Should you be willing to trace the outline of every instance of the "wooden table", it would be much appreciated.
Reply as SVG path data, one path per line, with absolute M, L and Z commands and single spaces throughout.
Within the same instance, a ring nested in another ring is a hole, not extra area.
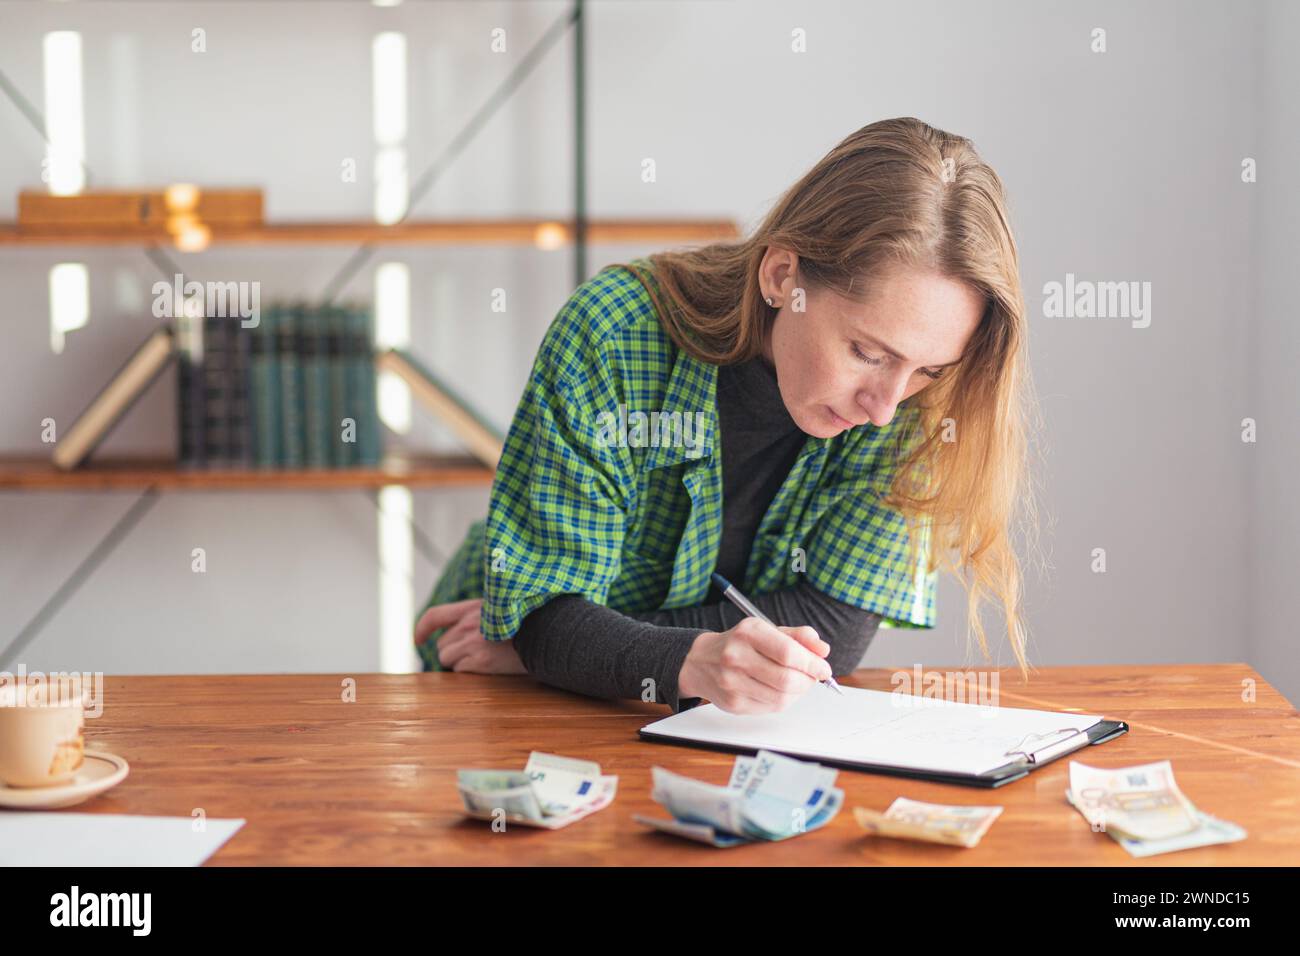
M 724 784 L 734 755 L 638 741 L 637 730 L 668 711 L 650 703 L 597 701 L 539 685 L 529 678 L 447 673 L 355 675 L 356 701 L 343 702 L 345 675 L 106 676 L 103 715 L 87 722 L 87 744 L 125 756 L 132 768 L 124 783 L 69 812 L 148 814 L 246 818 L 247 824 L 208 861 L 214 865 L 1022 865 L 1300 865 L 1300 714 L 1246 664 L 1044 668 L 1025 686 L 1013 668 L 1000 673 L 1001 705 L 1080 711 L 1126 720 L 1130 733 L 1074 756 L 1096 766 L 1119 767 L 1170 758 L 1182 789 L 1200 809 L 1245 827 L 1246 841 L 1134 860 L 1105 834 L 1095 833 L 1065 800 L 1068 756 L 997 790 L 980 789 L 840 770 L 847 805 L 827 827 L 786 842 L 718 850 L 650 831 L 633 821 L 632 813 L 661 814 L 650 798 L 652 765 Z M 455 784 L 456 768 L 519 768 L 533 749 L 592 759 L 620 779 L 614 804 L 566 829 L 552 832 L 513 826 L 501 833 L 463 815 Z M 868 837 L 852 818 L 855 804 L 883 810 L 899 795 L 946 804 L 1000 804 L 1006 809 L 977 848 L 963 849 Z M 842 682 L 855 686 L 892 691 L 889 670 L 861 670 Z M 1245 679 L 1255 681 L 1255 701 L 1242 702 Z

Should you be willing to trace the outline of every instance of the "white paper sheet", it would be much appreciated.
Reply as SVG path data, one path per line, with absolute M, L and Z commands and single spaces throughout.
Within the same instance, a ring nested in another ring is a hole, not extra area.
M 1018 758 L 1006 754 L 1013 749 L 1038 750 L 1097 724 L 1102 716 L 989 706 L 972 703 L 954 703 L 902 694 L 843 686 L 844 696 L 819 683 L 783 712 L 759 715 L 730 714 L 708 703 L 649 724 L 642 730 L 689 741 L 777 751 L 787 754 L 950 773 L 979 774 L 1005 765 Z
M 195 820 L 188 817 L 72 813 L 64 811 L 0 811 L 0 866 L 197 866 L 209 858 L 244 825 L 245 819 L 205 819 L 203 832 L 195 832 Z

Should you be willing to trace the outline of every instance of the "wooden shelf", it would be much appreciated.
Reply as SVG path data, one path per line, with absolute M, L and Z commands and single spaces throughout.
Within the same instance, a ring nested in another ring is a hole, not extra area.
M 574 229 L 569 221 L 538 219 L 511 219 L 507 220 L 467 220 L 411 221 L 389 226 L 366 222 L 287 222 L 248 227 L 212 226 L 210 244 L 285 245 L 344 244 L 533 244 L 545 248 L 572 243 Z M 589 243 L 624 243 L 701 242 L 732 239 L 740 235 L 732 220 L 663 220 L 593 220 L 588 222 L 587 237 Z M 139 245 L 158 244 L 173 245 L 173 237 L 162 229 L 135 227 L 22 227 L 10 221 L 0 223 L 0 246 Z
M 174 459 L 113 459 L 92 462 L 73 471 L 60 471 L 46 458 L 0 458 L 0 490 L 42 491 L 47 490 L 102 491 L 107 490 L 142 490 L 152 485 L 172 490 L 323 490 L 376 488 L 388 485 L 403 485 L 413 487 L 490 486 L 495 473 L 473 458 L 431 456 L 412 458 L 393 456 L 385 459 L 379 468 L 276 470 L 216 469 L 210 470 L 178 468 Z

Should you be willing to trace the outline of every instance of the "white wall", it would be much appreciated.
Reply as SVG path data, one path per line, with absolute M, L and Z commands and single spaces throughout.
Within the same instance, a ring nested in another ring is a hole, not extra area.
M 1049 573 L 1027 581 L 1033 660 L 1039 664 L 1247 660 L 1294 697 L 1300 676 L 1284 627 L 1294 616 L 1296 506 L 1285 485 L 1296 464 L 1296 337 L 1283 281 L 1296 253 L 1296 66 L 1284 56 L 1297 37 L 1296 10 L 1286 4 L 1171 2 L 1051 5 L 1025 3 L 589 3 L 590 212 L 598 216 L 731 216 L 751 226 L 788 185 L 847 133 L 878 118 L 908 114 L 971 137 L 1007 183 L 1019 242 L 1037 385 L 1047 425 L 1044 469 Z M 85 50 L 88 163 L 105 187 L 185 181 L 264 186 L 271 219 L 365 218 L 371 214 L 370 36 L 388 28 L 409 36 L 411 165 L 414 175 L 441 150 L 567 3 L 408 3 L 390 10 L 359 3 L 104 3 L 9 3 L 0 12 L 0 69 L 39 106 L 43 32 L 80 29 Z M 117 672 L 370 670 L 378 666 L 374 507 L 355 494 L 169 494 L 22 657 L 30 668 L 104 669 Z M 69 421 L 154 323 L 146 311 L 156 270 L 137 248 L 58 250 L 2 249 L 0 449 L 40 453 L 40 418 Z M 416 350 L 506 425 L 542 331 L 572 287 L 569 255 L 517 247 L 387 249 L 412 267 Z M 570 50 L 566 39 L 414 212 L 420 216 L 564 215 L 571 205 Z M 12 636 L 130 501 L 124 495 L 0 494 L 0 634 Z M 351 249 L 223 247 L 193 257 L 196 277 L 262 281 L 263 296 L 318 293 Z M 1145 330 L 1120 319 L 1044 319 L 1042 285 L 1071 272 L 1083 280 L 1152 282 L 1153 320 Z M 866 656 L 868 665 L 963 662 L 964 595 L 957 581 L 943 581 L 936 630 L 883 632 Z M 48 349 L 46 270 L 69 257 L 91 266 L 93 317 L 57 357 Z M 17 189 L 38 184 L 42 143 L 12 107 L 0 101 L 0 218 L 12 219 Z M 173 382 L 160 383 L 109 442 L 107 453 L 169 452 L 174 440 Z M 416 491 L 416 521 L 449 551 L 487 502 L 484 491 Z M 590 271 L 652 247 L 601 247 L 593 250 Z M 436 572 L 417 556 L 413 585 L 420 601 Z M 421 422 L 412 444 L 447 446 L 447 437 Z M 507 28 L 509 54 L 489 53 L 489 29 Z M 509 288 L 509 314 L 489 311 L 488 291 Z M 1241 157 L 1260 160 L 1260 182 L 1240 183 Z M 1240 420 L 1259 419 L 1259 444 L 1240 443 Z M 189 572 L 194 546 L 208 548 L 208 574 Z M 358 159 L 358 183 L 339 182 L 342 158 Z M 1108 30 L 1108 53 L 1089 52 L 1092 28 Z M 791 29 L 807 30 L 808 53 L 790 52 Z M 193 27 L 207 30 L 207 53 L 189 52 Z M 642 158 L 656 159 L 658 183 L 640 182 Z M 1106 548 L 1108 573 L 1092 573 L 1092 549 Z M 369 296 L 369 269 L 348 290 Z M 995 659 L 1013 660 L 1000 638 Z
M 1250 415 L 1258 419 L 1262 440 L 1248 453 L 1247 570 L 1250 608 L 1243 625 L 1243 658 L 1252 662 L 1267 679 L 1283 690 L 1293 702 L 1300 696 L 1300 654 L 1296 646 L 1296 621 L 1300 619 L 1300 592 L 1295 583 L 1300 564 L 1300 508 L 1294 480 L 1300 469 L 1300 380 L 1297 376 L 1300 338 L 1295 291 L 1295 270 L 1300 247 L 1300 194 L 1295 175 L 1300 166 L 1300 112 L 1295 95 L 1300 86 L 1300 66 L 1294 58 L 1295 40 L 1300 33 L 1300 8 L 1295 4 L 1276 0 L 1257 36 L 1259 117 L 1256 136 L 1261 165 L 1267 164 L 1267 181 L 1261 176 L 1257 226 L 1253 234 L 1253 310 L 1247 315 L 1252 327 Z

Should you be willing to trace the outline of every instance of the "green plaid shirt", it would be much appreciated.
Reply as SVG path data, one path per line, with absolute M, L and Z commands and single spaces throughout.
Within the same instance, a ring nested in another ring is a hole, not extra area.
M 576 594 L 625 613 L 698 605 L 706 596 L 718 553 L 722 524 L 721 454 L 716 401 L 717 368 L 678 349 L 664 330 L 646 291 L 627 269 L 610 266 L 575 290 L 545 334 L 504 445 L 485 520 L 473 525 L 433 590 L 429 605 L 482 596 L 481 628 L 487 640 L 511 639 L 529 613 L 561 594 Z M 741 589 L 753 596 L 794 586 L 804 574 L 811 585 L 837 600 L 881 614 L 881 627 L 933 628 L 936 575 L 906 562 L 903 516 L 876 503 L 893 476 L 900 430 L 918 411 L 904 402 L 887 427 L 859 426 L 829 439 L 809 437 L 757 530 Z M 420 646 L 426 668 L 439 669 L 434 638 Z

